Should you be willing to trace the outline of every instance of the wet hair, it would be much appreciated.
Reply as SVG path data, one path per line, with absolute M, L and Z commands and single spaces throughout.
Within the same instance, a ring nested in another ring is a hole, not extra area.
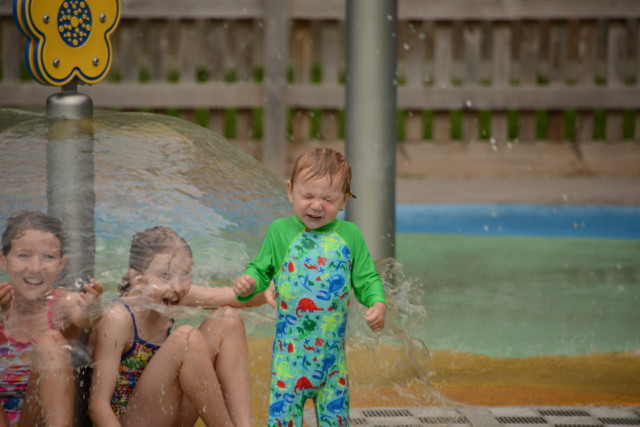
M 61 254 L 64 255 L 66 251 L 65 245 L 66 237 L 60 220 L 54 217 L 38 211 L 19 211 L 9 217 L 6 227 L 1 237 L 2 251 L 3 255 L 7 256 L 11 250 L 13 240 L 18 239 L 28 230 L 36 230 L 53 234 L 60 241 L 61 247 Z
M 131 243 L 129 259 L 129 268 L 118 287 L 120 295 L 127 293 L 131 285 L 130 270 L 134 270 L 140 273 L 144 273 L 157 255 L 171 253 L 183 248 L 187 249 L 192 256 L 191 248 L 185 240 L 171 228 L 159 226 L 155 226 L 135 234 Z
M 311 180 L 326 177 L 328 177 L 330 184 L 333 184 L 334 180 L 342 181 L 342 190 L 346 196 L 355 198 L 356 196 L 351 192 L 350 185 L 352 173 L 350 164 L 343 154 L 332 148 L 328 147 L 313 148 L 300 155 L 296 160 L 293 167 L 290 179 L 291 186 L 293 187 L 295 179 L 299 177 L 304 180 Z

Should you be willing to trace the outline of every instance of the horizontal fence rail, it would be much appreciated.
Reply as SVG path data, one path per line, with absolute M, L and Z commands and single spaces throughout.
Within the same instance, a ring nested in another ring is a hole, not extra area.
M 619 140 L 640 141 L 640 9 L 638 0 L 398 0 L 397 51 L 398 139 L 402 141 L 562 141 Z M 129 0 L 124 2 L 120 25 L 112 37 L 114 58 L 109 76 L 97 86 L 79 88 L 92 97 L 95 107 L 172 113 L 206 126 L 234 141 L 262 141 L 265 151 L 281 152 L 284 142 L 339 141 L 344 137 L 345 70 L 346 0 L 272 0 L 266 8 L 264 0 Z M 11 0 L 0 0 L 0 107 L 44 106 L 46 97 L 61 90 L 36 84 L 26 73 L 23 57 L 26 40 L 11 19 Z M 282 133 L 270 131 L 270 126 L 283 127 Z

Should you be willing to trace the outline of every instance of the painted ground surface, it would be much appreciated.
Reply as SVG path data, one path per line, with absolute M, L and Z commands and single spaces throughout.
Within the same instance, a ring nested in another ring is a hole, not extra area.
M 640 333 L 637 327 L 640 317 L 640 238 L 636 233 L 640 221 L 637 208 L 625 209 L 589 207 L 509 206 L 500 205 L 454 206 L 432 206 L 427 210 L 414 207 L 399 215 L 396 256 L 404 271 L 404 279 L 396 295 L 399 307 L 416 304 L 424 309 L 402 324 L 411 337 L 427 346 L 412 346 L 387 340 L 353 340 L 348 355 L 353 408 L 432 406 L 484 406 L 595 405 L 599 406 L 640 405 Z M 263 425 L 267 405 L 270 339 L 250 338 L 256 424 Z

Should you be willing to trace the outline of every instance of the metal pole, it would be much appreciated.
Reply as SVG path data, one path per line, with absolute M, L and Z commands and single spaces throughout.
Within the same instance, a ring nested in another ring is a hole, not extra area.
M 395 258 L 395 187 L 396 93 L 395 75 L 396 67 L 397 0 L 347 0 L 346 91 L 346 155 L 352 165 L 353 171 L 352 188 L 357 197 L 348 204 L 345 218 L 358 224 L 374 259 Z
M 67 238 L 67 252 L 69 261 L 63 273 L 63 286 L 68 290 L 82 292 L 82 282 L 94 277 L 95 253 L 95 208 L 96 200 L 94 184 L 94 135 L 93 104 L 90 97 L 76 92 L 76 82 L 63 87 L 62 92 L 51 96 L 47 99 L 47 117 L 53 119 L 48 136 L 47 155 L 47 192 L 48 212 L 62 221 Z M 88 356 L 87 344 L 89 331 L 81 331 L 76 338 L 72 355 L 73 363 L 76 370 L 76 389 L 74 407 L 74 425 L 79 427 L 91 424 L 87 414 L 89 385 Z
M 289 53 L 288 0 L 269 0 L 264 2 L 265 30 L 265 68 L 264 125 L 265 133 L 264 140 L 263 163 L 274 173 L 279 176 L 283 176 L 286 156 L 286 81 Z

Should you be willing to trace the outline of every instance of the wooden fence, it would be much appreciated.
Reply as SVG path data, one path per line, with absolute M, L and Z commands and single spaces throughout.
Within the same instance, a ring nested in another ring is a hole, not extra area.
M 398 0 L 397 52 L 398 135 L 399 141 L 558 141 L 623 140 L 640 141 L 640 0 Z M 201 123 L 235 141 L 262 141 L 268 150 L 274 136 L 265 131 L 273 111 L 288 111 L 286 123 L 282 123 L 289 141 L 340 141 L 344 136 L 345 0 L 125 0 L 121 22 L 113 36 L 114 62 L 107 80 L 81 91 L 90 94 L 96 107 L 167 112 Z M 47 96 L 60 89 L 39 86 L 26 75 L 23 58 L 25 42 L 11 18 L 11 0 L 0 0 L 0 107 L 43 106 Z

